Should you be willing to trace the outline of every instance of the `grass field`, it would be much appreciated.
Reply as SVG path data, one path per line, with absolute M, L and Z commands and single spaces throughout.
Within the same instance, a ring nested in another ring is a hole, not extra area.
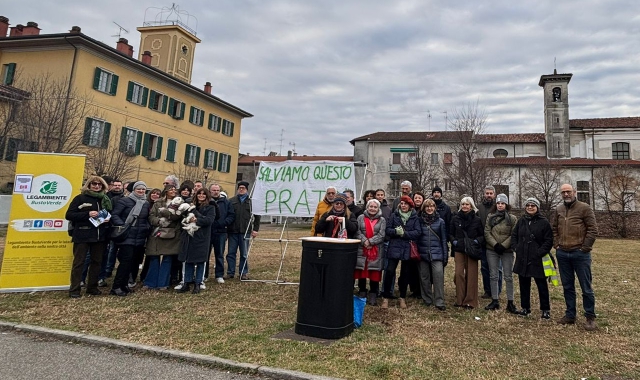
M 209 280 L 207 290 L 198 295 L 139 291 L 128 297 L 98 296 L 71 300 L 66 292 L 41 292 L 30 294 L 0 294 L 0 319 L 100 335 L 112 338 L 211 355 L 246 362 L 350 379 L 414 379 L 435 378 L 458 379 L 546 378 L 569 379 L 640 379 L 640 242 L 628 240 L 603 240 L 596 241 L 593 266 L 598 331 L 586 332 L 582 327 L 584 316 L 573 327 L 540 320 L 535 285 L 532 290 L 533 314 L 528 318 L 513 316 L 504 311 L 504 296 L 501 310 L 489 313 L 483 309 L 468 311 L 454 308 L 453 262 L 446 269 L 446 312 L 424 307 L 419 300 L 410 299 L 406 310 L 397 309 L 393 301 L 389 310 L 366 306 L 364 325 L 349 336 L 329 345 L 274 339 L 273 335 L 293 327 L 296 319 L 298 286 L 257 282 L 243 283 L 233 279 L 220 286 Z M 251 277 L 255 279 L 275 279 L 281 256 L 280 243 L 257 241 L 250 255 Z M 300 243 L 290 243 L 281 275 L 288 281 L 298 281 L 301 251 Z M 555 321 L 563 315 L 564 305 L 561 287 L 551 288 L 552 317 Z M 280 231 L 265 225 L 259 237 L 277 238 Z M 291 228 L 288 233 L 289 240 L 305 236 L 308 230 Z M 516 303 L 519 307 L 519 294 L 516 281 Z M 578 310 L 583 304 L 579 296 Z

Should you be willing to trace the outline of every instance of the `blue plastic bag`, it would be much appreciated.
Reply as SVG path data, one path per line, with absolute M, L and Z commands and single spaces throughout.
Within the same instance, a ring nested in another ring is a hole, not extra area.
M 357 328 L 361 327 L 363 320 L 364 311 L 366 303 L 366 298 L 361 298 L 355 295 L 353 296 L 354 310 L 353 314 L 354 318 L 354 324 L 356 328 Z

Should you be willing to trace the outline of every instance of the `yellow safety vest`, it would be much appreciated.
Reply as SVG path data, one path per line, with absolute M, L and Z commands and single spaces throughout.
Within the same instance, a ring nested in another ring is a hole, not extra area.
M 548 253 L 542 259 L 543 266 L 545 274 L 545 275 L 553 286 L 558 286 L 559 284 L 557 273 L 553 261 Z

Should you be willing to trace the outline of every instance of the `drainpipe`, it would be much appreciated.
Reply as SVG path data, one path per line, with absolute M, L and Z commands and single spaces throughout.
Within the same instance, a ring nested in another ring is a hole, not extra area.
M 63 111 L 62 124 L 64 126 L 67 120 L 67 115 L 69 99 L 70 94 L 72 87 L 73 80 L 76 66 L 78 49 L 76 45 L 75 45 L 66 38 L 69 37 L 65 35 L 64 40 L 74 48 L 74 52 L 72 64 L 69 76 L 69 80 L 67 92 L 65 102 L 65 106 Z

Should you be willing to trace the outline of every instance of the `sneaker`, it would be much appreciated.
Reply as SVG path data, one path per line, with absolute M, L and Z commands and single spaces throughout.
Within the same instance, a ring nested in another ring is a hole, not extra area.
M 183 288 L 184 284 L 182 283 L 178 284 L 178 285 L 174 287 L 174 290 L 181 290 Z
M 584 325 L 585 330 L 589 331 L 593 331 L 597 329 L 597 326 L 595 321 L 595 317 L 588 316 Z
M 563 325 L 575 324 L 575 318 L 570 318 L 566 316 L 562 317 L 557 323 Z
M 531 309 L 522 308 L 518 313 L 521 316 L 528 317 L 531 313 Z
M 548 320 L 550 320 L 551 319 L 550 312 L 549 310 L 543 310 L 541 315 L 541 319 Z
M 246 281 L 250 279 L 249 278 L 247 274 L 243 274 L 243 276 L 242 274 L 240 278 L 242 281 Z
M 106 279 L 100 279 L 98 282 L 98 287 L 107 287 L 108 285 L 106 281 L 104 280 Z
M 216 280 L 217 283 L 220 284 L 224 284 L 225 282 L 223 278 L 221 277 L 217 277 Z
M 120 296 L 118 297 L 123 297 L 128 295 L 128 293 L 119 288 L 115 288 L 117 289 L 112 289 L 109 294 L 111 295 Z
M 138 284 L 135 282 L 129 282 L 128 285 L 128 287 L 132 289 L 136 287 L 135 286 Z
M 203 282 L 207 282 L 208 281 L 208 277 L 205 277 L 203 280 Z
M 86 285 L 84 281 L 81 281 L 80 285 L 82 288 L 86 287 Z
M 200 284 L 199 285 L 199 289 L 204 290 L 206 289 L 206 284 L 205 286 L 204 282 Z

